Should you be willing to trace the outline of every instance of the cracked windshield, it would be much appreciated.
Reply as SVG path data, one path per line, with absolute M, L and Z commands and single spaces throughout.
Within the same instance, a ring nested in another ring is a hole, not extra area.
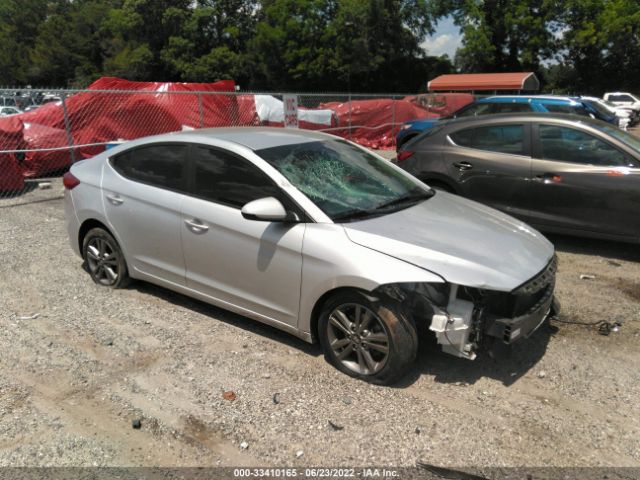
M 331 140 L 280 146 L 256 151 L 256 153 L 277 169 L 282 174 L 297 188 L 307 196 L 334 221 L 343 221 L 386 213 L 408 207 L 431 196 L 433 191 L 398 172 L 387 163 L 343 141 Z

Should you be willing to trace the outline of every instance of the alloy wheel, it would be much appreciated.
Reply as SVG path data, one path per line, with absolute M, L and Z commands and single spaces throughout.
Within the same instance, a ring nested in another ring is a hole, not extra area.
M 91 274 L 95 281 L 106 286 L 111 286 L 117 283 L 120 273 L 120 264 L 116 247 L 108 239 L 96 236 L 90 239 L 86 247 L 86 261 Z
M 329 345 L 337 359 L 347 368 L 361 375 L 372 375 L 381 371 L 388 359 L 390 344 L 389 336 L 382 320 L 372 311 L 363 305 L 357 304 L 343 304 L 334 309 L 329 318 L 327 330 Z

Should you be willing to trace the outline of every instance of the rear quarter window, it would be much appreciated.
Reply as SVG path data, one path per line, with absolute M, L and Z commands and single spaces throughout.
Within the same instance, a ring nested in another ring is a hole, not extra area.
M 442 130 L 446 123 L 442 122 L 441 124 L 438 124 L 427 130 L 421 133 L 408 141 L 405 145 L 410 145 L 414 146 L 418 145 L 421 141 L 433 136 Z

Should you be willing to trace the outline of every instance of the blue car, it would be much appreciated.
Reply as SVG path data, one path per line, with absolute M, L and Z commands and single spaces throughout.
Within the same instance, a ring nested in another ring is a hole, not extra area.
M 431 128 L 441 120 L 467 116 L 473 116 L 502 113 L 532 112 L 576 114 L 599 119 L 617 125 L 615 117 L 604 118 L 603 114 L 589 103 L 576 98 L 555 96 L 492 96 L 477 100 L 465 106 L 448 116 L 435 119 L 412 120 L 404 123 L 396 138 L 397 151 L 407 142 L 422 132 Z

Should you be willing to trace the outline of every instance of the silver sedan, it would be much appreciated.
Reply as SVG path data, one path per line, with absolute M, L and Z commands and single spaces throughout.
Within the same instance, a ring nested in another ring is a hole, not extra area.
M 528 336 L 558 307 L 554 299 L 555 261 L 554 248 L 539 232 L 502 213 L 468 200 L 432 189 L 380 157 L 348 141 L 329 135 L 295 130 L 260 128 L 198 130 L 150 137 L 126 143 L 73 166 L 64 177 L 66 217 L 71 246 L 83 259 L 94 282 L 107 287 L 124 287 L 131 278 L 151 282 L 285 330 L 309 342 L 319 341 L 328 361 L 344 373 L 376 383 L 394 383 L 412 364 L 418 348 L 418 330 L 432 330 L 445 352 L 470 359 L 495 340 L 510 343 Z

